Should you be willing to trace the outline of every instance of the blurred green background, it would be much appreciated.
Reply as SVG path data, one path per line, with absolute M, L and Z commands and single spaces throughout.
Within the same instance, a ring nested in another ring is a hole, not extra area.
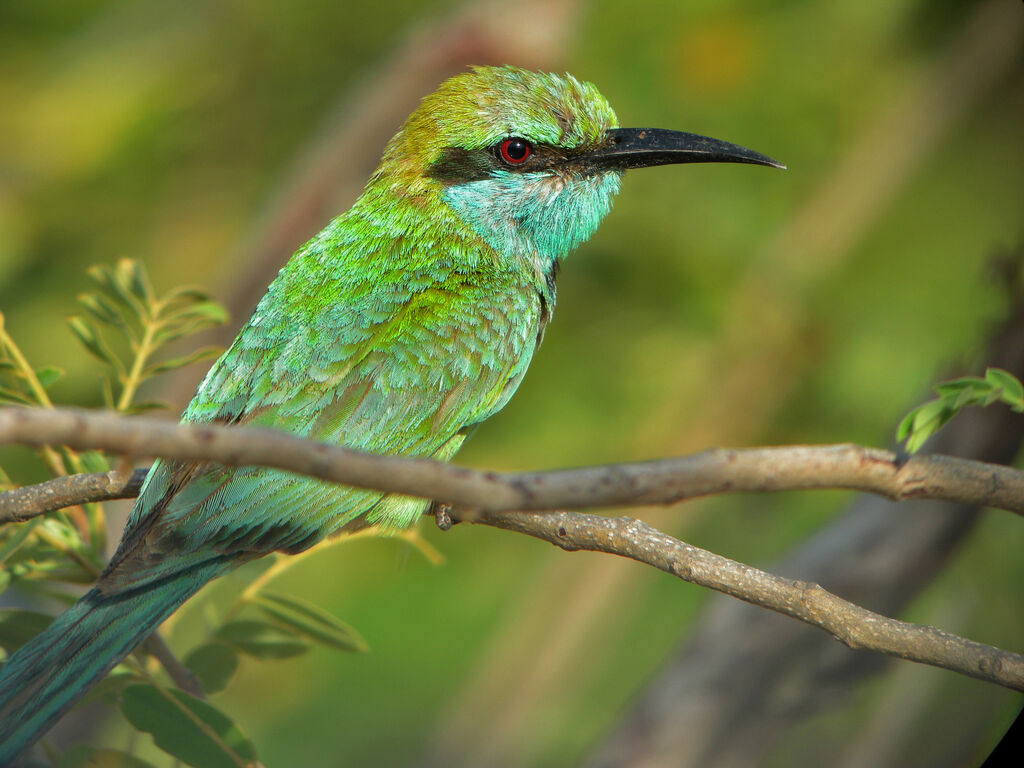
M 0 4 L 0 304 L 10 331 L 37 365 L 56 364 L 70 371 L 53 394 L 66 403 L 99 404 L 95 367 L 63 324 L 90 264 L 128 256 L 144 260 L 158 288 L 197 283 L 231 305 L 236 328 L 287 255 L 356 193 L 384 143 L 419 97 L 467 63 L 496 61 L 568 71 L 598 84 L 626 125 L 685 129 L 741 143 L 788 163 L 787 173 L 740 166 L 686 166 L 631 173 L 607 222 L 561 272 L 557 315 L 518 395 L 462 450 L 458 463 L 497 469 L 533 469 L 676 455 L 714 445 L 852 441 L 887 446 L 898 419 L 950 370 L 976 373 L 981 340 L 1006 303 L 988 275 L 990 258 L 1024 239 L 1024 6 L 1008 1 L 865 0 L 849 4 L 808 0 L 464 3 L 382 0 L 375 2 L 9 0 Z M 400 540 L 358 540 L 328 550 L 288 571 L 281 584 L 336 612 L 363 632 L 373 650 L 359 657 L 318 650 L 299 659 L 250 665 L 219 703 L 253 737 L 266 766 L 416 765 L 429 751 L 460 765 L 570 765 L 595 744 L 697 616 L 708 594 L 638 565 L 590 554 L 571 555 L 506 532 L 461 526 L 444 535 L 424 523 L 424 533 L 448 560 L 436 568 Z M 1024 647 L 1024 533 L 1019 520 L 988 514 L 944 575 L 915 604 L 909 617 L 1012 650 Z M 663 510 L 631 510 L 693 543 L 755 565 L 768 564 L 828 520 L 850 497 L 832 493 L 720 499 Z M 951 726 L 969 716 L 987 722 L 976 755 L 990 748 L 1022 702 L 1007 691 L 932 669 L 914 668 L 909 679 L 931 691 L 902 748 L 907 756 L 957 737 Z M 840 751 L 870 716 L 875 685 L 848 707 L 790 733 L 773 758 L 781 766 L 801 741 Z M 149 394 L 183 406 L 202 369 Z M 193 633 L 204 619 L 186 606 L 174 632 Z M 4 450 L 2 462 L 25 469 L 22 453 Z M 110 722 L 110 743 L 127 744 L 127 732 Z M 275 236 L 285 244 L 255 256 Z

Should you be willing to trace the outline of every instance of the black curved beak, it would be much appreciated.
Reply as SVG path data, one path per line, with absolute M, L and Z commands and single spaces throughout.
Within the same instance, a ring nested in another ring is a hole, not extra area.
M 605 145 L 581 158 L 603 169 L 627 169 L 672 164 L 712 162 L 725 162 L 755 164 L 785 169 L 785 165 L 764 155 L 738 145 L 704 136 L 672 130 L 641 128 L 620 128 L 607 131 Z

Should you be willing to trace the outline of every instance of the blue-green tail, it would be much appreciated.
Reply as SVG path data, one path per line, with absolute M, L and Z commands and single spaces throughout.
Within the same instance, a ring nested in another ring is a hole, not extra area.
M 218 559 L 125 592 L 106 595 L 94 588 L 60 616 L 45 630 L 13 654 L 0 671 L 0 766 L 8 766 L 23 751 L 36 742 L 57 719 L 178 607 L 210 580 L 231 569 L 228 560 Z

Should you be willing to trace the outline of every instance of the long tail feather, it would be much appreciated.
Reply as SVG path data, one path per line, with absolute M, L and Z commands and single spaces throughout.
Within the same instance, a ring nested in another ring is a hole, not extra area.
M 60 616 L 45 630 L 12 655 L 0 671 L 0 766 L 8 766 L 23 751 L 36 742 L 57 719 L 178 607 L 207 582 L 231 568 L 226 560 L 214 560 L 166 578 L 123 593 L 105 595 L 94 588 Z

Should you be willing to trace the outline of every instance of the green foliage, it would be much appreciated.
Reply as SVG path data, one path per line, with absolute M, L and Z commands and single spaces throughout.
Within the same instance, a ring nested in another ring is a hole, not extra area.
M 274 659 L 290 658 L 304 653 L 310 648 L 306 642 L 292 633 L 266 622 L 255 620 L 237 620 L 225 624 L 218 630 L 216 637 L 239 651 L 255 658 Z
M 911 454 L 917 452 L 927 440 L 963 409 L 970 406 L 987 406 L 997 403 L 1004 403 L 1016 412 L 1024 413 L 1024 386 L 1015 376 L 1004 370 L 996 368 L 987 368 L 984 378 L 974 377 L 964 377 L 940 383 L 933 388 L 939 396 L 914 409 L 904 417 L 897 430 L 897 440 L 906 442 L 906 450 Z
M 113 267 L 95 266 L 87 271 L 94 290 L 77 296 L 85 312 L 68 318 L 69 330 L 101 366 L 106 404 L 123 413 L 135 413 L 163 405 L 136 400 L 141 383 L 218 352 L 207 347 L 190 353 L 165 356 L 167 345 L 225 320 L 226 312 L 199 290 L 181 287 L 158 296 L 141 264 L 124 258 Z M 223 692 L 237 676 L 241 655 L 256 661 L 290 658 L 308 652 L 315 644 L 351 653 L 367 650 L 358 632 L 323 609 L 293 596 L 263 591 L 266 584 L 298 558 L 292 558 L 261 572 L 254 571 L 234 603 L 222 612 L 209 607 L 207 633 L 182 652 L 185 666 L 193 672 L 207 693 Z M 151 734 L 157 747 L 183 763 L 198 768 L 251 765 L 255 759 L 255 748 L 229 717 L 209 703 L 167 687 L 159 679 L 157 662 L 138 649 L 89 692 L 82 702 L 117 697 L 127 720 L 138 730 Z M 0 526 L 0 593 L 14 585 L 27 593 L 43 593 L 70 603 L 61 584 L 91 584 L 105 564 L 106 526 L 103 505 L 94 504 Z M 50 392 L 65 372 L 51 365 L 34 367 L 5 328 L 0 313 L 0 405 L 53 408 Z M 0 660 L 8 656 L 49 625 L 53 617 L 34 610 L 0 609 Z M 149 765 L 134 754 L 82 745 L 53 758 L 56 768 L 136 768 Z M 113 461 L 98 451 L 78 453 L 62 447 L 46 447 L 38 453 L 51 475 L 108 471 Z M 0 492 L 19 484 L 0 467 Z M 205 600 L 202 593 L 193 602 Z
M 30 366 L 18 347 L 6 332 L 4 315 L 0 311 L 0 404 L 51 406 L 47 390 L 61 378 L 63 371 L 53 366 L 45 366 L 35 369 Z
M 193 649 L 184 660 L 185 665 L 197 676 L 205 692 L 210 694 L 222 691 L 229 683 L 237 671 L 239 664 L 238 654 L 234 649 L 225 643 L 219 642 L 211 642 L 199 646 Z
M 69 328 L 86 350 L 110 370 L 104 381 L 104 397 L 107 407 L 124 412 L 138 412 L 164 406 L 154 402 L 132 402 L 138 387 L 152 377 L 218 355 L 220 350 L 215 347 L 205 347 L 187 354 L 154 362 L 153 358 L 160 349 L 175 341 L 209 327 L 225 323 L 226 311 L 203 292 L 193 288 L 177 288 L 158 298 L 142 265 L 136 261 L 122 258 L 114 268 L 103 265 L 92 266 L 87 272 L 97 291 L 79 294 L 78 300 L 87 313 L 68 318 Z M 106 335 L 118 337 L 113 346 Z M 116 352 L 116 348 L 124 349 L 127 354 Z
M 258 606 L 281 626 L 328 647 L 350 652 L 365 652 L 368 648 L 365 642 L 356 630 L 322 609 L 294 596 L 263 592 L 253 597 L 253 603 Z
M 193 768 L 236 768 L 252 764 L 255 760 L 255 750 L 252 743 L 232 720 L 210 704 L 177 690 L 169 691 L 153 685 L 137 684 L 126 687 L 121 695 L 121 709 L 126 718 L 139 730 L 149 733 L 158 747 Z

